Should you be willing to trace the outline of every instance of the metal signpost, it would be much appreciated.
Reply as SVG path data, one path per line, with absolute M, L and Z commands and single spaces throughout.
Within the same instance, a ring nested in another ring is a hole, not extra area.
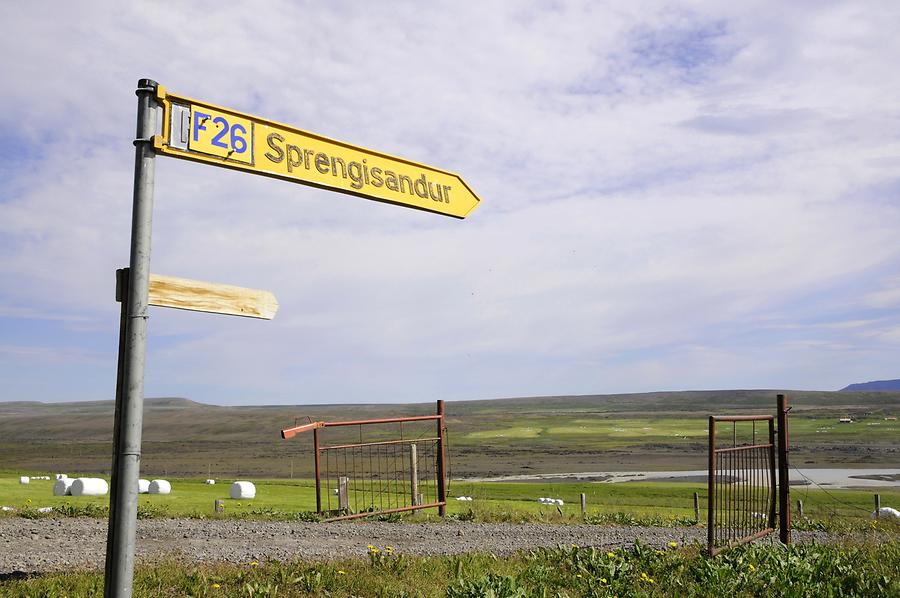
M 138 104 L 131 243 L 129 269 L 117 271 L 117 300 L 122 302 L 117 379 L 109 519 L 104 590 L 105 597 L 130 598 L 132 594 L 142 430 L 144 370 L 149 305 L 233 315 L 272 319 L 278 306 L 273 294 L 263 291 L 150 274 L 150 262 L 155 154 L 160 154 L 282 179 L 383 202 L 464 219 L 480 202 L 459 175 L 330 139 L 289 126 L 170 93 L 151 79 L 140 79 L 137 90 Z M 162 135 L 157 135 L 157 111 L 162 106 Z

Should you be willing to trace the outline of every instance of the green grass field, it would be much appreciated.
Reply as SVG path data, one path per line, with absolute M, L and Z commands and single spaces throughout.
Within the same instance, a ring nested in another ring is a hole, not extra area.
M 434 557 L 409 557 L 384 546 L 370 548 L 367 559 L 347 559 L 316 563 L 299 560 L 291 563 L 253 561 L 242 565 L 195 565 L 177 562 L 136 567 L 133 591 L 138 596 L 248 597 L 365 596 L 475 598 L 519 598 L 620 596 L 649 597 L 676 596 L 688 597 L 735 596 L 799 597 L 803 596 L 884 597 L 900 595 L 900 542 L 849 542 L 842 545 L 794 545 L 784 548 L 756 545 L 744 546 L 713 559 L 703 557 L 697 546 L 671 546 L 659 551 L 641 545 L 608 551 L 572 546 L 524 551 L 506 558 L 484 553 Z M 0 584 L 0 595 L 24 597 L 67 596 L 73 598 L 103 595 L 103 573 L 80 571 L 45 575 Z
M 705 469 L 709 414 L 774 414 L 776 391 L 718 391 L 546 397 L 445 403 L 452 474 L 457 478 L 530 473 L 601 471 Z M 199 404 L 186 399 L 150 399 L 145 400 L 141 469 L 146 477 L 288 478 L 312 476 L 312 440 L 309 434 L 283 441 L 280 430 L 308 419 L 330 421 L 434 414 L 434 403 L 391 405 L 221 406 Z M 798 391 L 789 393 L 792 408 L 790 422 L 791 451 L 795 465 L 822 467 L 900 467 L 900 454 L 896 450 L 900 421 L 885 419 L 900 413 L 900 393 L 855 393 Z M 114 406 L 111 400 L 81 403 L 0 403 L 0 470 L 84 471 L 109 475 Z M 324 443 L 339 443 L 360 437 L 359 428 L 330 428 L 321 435 Z M 433 434 L 434 423 L 403 426 L 407 437 Z M 388 426 L 365 434 L 396 434 L 397 428 Z M 856 420 L 851 424 L 837 423 L 845 415 Z
M 592 517 L 621 513 L 640 521 L 688 521 L 694 518 L 693 493 L 700 495 L 701 523 L 705 522 L 706 488 L 704 484 L 673 482 L 579 483 L 562 482 L 522 483 L 475 483 L 452 481 L 449 487 L 448 515 L 484 521 L 581 521 L 580 494 L 586 494 L 587 516 Z M 214 485 L 207 485 L 198 479 L 172 479 L 172 493 L 168 495 L 139 495 L 139 508 L 143 516 L 277 518 L 315 511 L 315 490 L 312 480 L 253 480 L 257 488 L 256 498 L 249 500 L 233 500 L 228 497 L 231 480 L 220 480 Z M 30 514 L 37 508 L 53 507 L 55 511 L 102 515 L 110 497 L 57 497 L 52 495 L 53 481 L 36 480 L 26 485 L 20 484 L 17 475 L 0 474 L 0 506 L 10 506 Z M 824 521 L 860 521 L 867 518 L 873 507 L 873 491 L 792 488 L 793 508 L 799 498 L 804 504 L 804 514 L 807 518 Z M 878 489 L 883 506 L 900 505 L 900 489 Z M 539 504 L 537 497 L 562 498 L 565 504 L 560 508 Z M 217 499 L 224 499 L 225 513 L 216 515 L 213 505 Z M 455 501 L 455 496 L 472 496 L 473 502 Z M 419 517 L 434 515 L 432 510 L 423 512 Z M 2 512 L 7 516 L 14 516 L 17 512 Z

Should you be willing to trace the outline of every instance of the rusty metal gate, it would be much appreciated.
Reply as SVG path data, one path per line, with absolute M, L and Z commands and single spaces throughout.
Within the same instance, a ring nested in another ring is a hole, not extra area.
M 330 422 L 315 422 L 282 430 L 282 437 L 287 439 L 307 431 L 313 431 L 317 512 L 331 521 L 433 508 L 438 508 L 440 516 L 444 516 L 446 507 L 445 462 L 445 435 L 443 401 L 438 401 L 436 415 Z M 343 433 L 337 431 L 326 438 L 325 429 L 344 428 Z
M 709 416 L 708 521 L 708 553 L 713 556 L 729 548 L 761 538 L 776 530 L 776 514 L 782 543 L 790 543 L 790 510 L 787 442 L 788 438 L 787 397 L 779 394 L 777 398 L 777 432 L 775 427 L 776 418 L 770 415 L 726 416 Z M 776 466 L 779 472 L 776 481 Z
M 776 490 L 775 429 L 773 416 L 710 416 L 709 423 L 708 536 L 708 553 L 714 555 L 727 548 L 761 538 L 775 530 Z M 731 440 L 723 442 L 720 435 Z

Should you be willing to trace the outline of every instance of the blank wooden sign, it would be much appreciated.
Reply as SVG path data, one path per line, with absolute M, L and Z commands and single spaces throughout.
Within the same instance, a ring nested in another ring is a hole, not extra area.
M 274 295 L 268 291 L 153 274 L 149 276 L 149 304 L 155 306 L 229 315 L 257 318 L 270 320 L 274 318 L 278 308 L 278 302 Z M 117 270 L 117 286 L 116 299 L 121 302 L 126 293 L 127 286 L 128 268 Z

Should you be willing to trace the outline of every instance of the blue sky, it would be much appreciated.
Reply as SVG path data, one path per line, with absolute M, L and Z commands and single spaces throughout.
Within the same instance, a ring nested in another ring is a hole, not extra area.
M 227 7 L 211 2 L 80 3 L 53 7 L 2 6 L 0 157 L 0 400 L 69 401 L 113 398 L 119 309 L 114 300 L 114 271 L 128 262 L 137 79 L 150 76 L 176 92 L 459 173 L 483 200 L 478 210 L 462 221 L 187 162 L 157 157 L 152 272 L 271 290 L 281 302 L 277 319 L 267 322 L 152 308 L 144 394 L 227 404 L 394 402 L 718 388 L 837 389 L 851 382 L 900 377 L 900 71 L 900 6 L 893 2 L 645 2 L 634 8 L 613 2 L 381 3 L 377 11 L 352 2 L 275 2 Z

